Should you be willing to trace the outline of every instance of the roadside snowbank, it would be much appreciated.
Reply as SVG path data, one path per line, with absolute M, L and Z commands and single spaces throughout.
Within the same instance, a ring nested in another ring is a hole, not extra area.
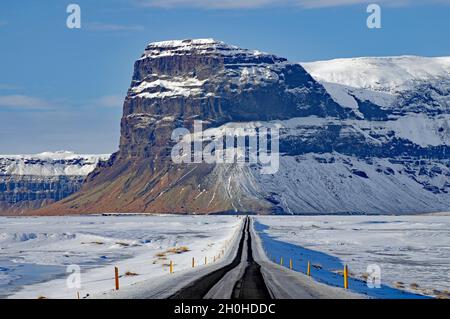
M 438 297 L 449 297 L 450 283 L 450 248 L 448 240 L 450 231 L 450 217 L 445 216 L 261 216 L 256 218 L 257 222 L 255 227 L 261 237 L 265 249 L 270 257 L 278 262 L 282 256 L 286 265 L 292 257 L 296 271 L 306 272 L 307 262 L 310 261 L 312 265 L 312 276 L 322 282 L 342 287 L 342 275 L 337 273 L 343 269 L 343 264 L 348 264 L 351 277 L 350 288 L 376 298 L 414 298 L 416 293 Z M 365 282 L 367 266 L 375 263 L 381 267 L 382 289 L 368 289 Z

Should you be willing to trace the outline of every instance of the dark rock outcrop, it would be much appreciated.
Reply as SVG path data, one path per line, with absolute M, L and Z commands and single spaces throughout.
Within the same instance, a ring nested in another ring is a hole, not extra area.
M 33 155 L 0 156 L 0 215 L 16 215 L 42 208 L 50 204 L 61 200 L 79 191 L 88 174 L 95 168 L 99 160 L 108 158 L 108 155 L 78 155 L 68 152 L 57 152 L 55 153 L 45 153 Z

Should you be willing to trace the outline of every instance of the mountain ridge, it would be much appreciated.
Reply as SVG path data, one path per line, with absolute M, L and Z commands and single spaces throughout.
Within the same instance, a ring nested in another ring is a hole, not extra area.
M 307 73 L 308 67 L 262 52 L 237 48 L 212 39 L 193 40 L 167 41 L 149 44 L 136 63 L 131 85 L 124 103 L 119 151 L 97 166 L 88 176 L 80 192 L 36 212 L 40 214 L 68 214 L 118 212 L 185 213 L 199 214 L 248 212 L 265 214 L 278 213 L 388 213 L 421 213 L 447 210 L 450 205 L 449 189 L 450 164 L 448 159 L 450 134 L 447 80 L 417 89 L 387 94 L 367 87 L 342 87 L 342 83 L 324 82 L 317 72 Z M 277 174 L 260 175 L 258 167 L 249 165 L 175 164 L 170 160 L 171 134 L 174 128 L 184 127 L 192 131 L 194 119 L 203 120 L 206 129 L 222 130 L 233 123 L 253 126 L 257 123 L 277 124 L 280 128 L 280 170 Z M 443 90 L 436 90 L 440 84 Z M 344 97 L 348 103 L 342 103 Z
M 46 152 L 38 154 L 18 155 L 0 155 L 0 214 L 9 214 L 15 215 L 40 208 L 65 198 L 79 190 L 88 174 L 95 169 L 99 161 L 106 160 L 110 157 L 106 154 L 100 155 L 82 155 L 71 152 L 63 151 L 57 152 Z

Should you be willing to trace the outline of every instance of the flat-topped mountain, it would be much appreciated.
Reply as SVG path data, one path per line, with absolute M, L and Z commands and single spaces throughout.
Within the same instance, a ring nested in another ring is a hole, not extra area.
M 122 212 L 177 213 L 217 213 L 242 212 L 265 213 L 412 213 L 448 210 L 450 206 L 449 119 L 449 76 L 446 58 L 430 60 L 414 57 L 353 59 L 301 64 L 290 62 L 283 58 L 258 51 L 243 49 L 211 39 L 198 39 L 150 43 L 135 64 L 131 85 L 124 103 L 119 151 L 106 162 L 101 162 L 87 178 L 81 191 L 38 212 L 48 214 Z M 194 120 L 202 120 L 205 129 L 220 131 L 237 123 L 251 127 L 266 122 L 280 127 L 280 169 L 276 174 L 262 175 L 256 165 L 222 164 L 175 164 L 170 157 L 175 142 L 170 138 L 174 129 L 184 127 L 192 131 Z

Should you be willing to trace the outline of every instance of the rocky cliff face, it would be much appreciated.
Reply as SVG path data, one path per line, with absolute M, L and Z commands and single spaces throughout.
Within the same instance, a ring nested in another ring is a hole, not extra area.
M 170 138 L 173 130 L 181 126 L 192 130 L 193 120 L 202 120 L 205 128 L 219 126 L 229 122 L 266 121 L 313 115 L 321 117 L 331 116 L 342 119 L 351 116 L 351 112 L 333 101 L 322 85 L 316 81 L 299 65 L 269 54 L 239 48 L 209 39 L 151 43 L 136 62 L 132 82 L 125 101 L 121 129 L 121 138 L 119 152 L 115 154 L 107 164 L 97 168 L 89 177 L 81 193 L 62 202 L 60 207 L 76 212 L 96 212 L 113 211 L 169 213 L 211 213 L 236 211 L 236 201 L 240 202 L 239 209 L 247 211 L 271 211 L 270 203 L 243 192 L 240 198 L 232 199 L 226 188 L 231 187 L 237 191 L 243 187 L 241 181 L 232 179 L 229 186 L 224 185 L 222 169 L 208 164 L 174 165 L 169 155 L 174 144 Z M 209 196 L 198 196 L 202 192 Z
M 0 156 L 0 214 L 20 214 L 26 211 L 38 209 L 67 197 L 80 190 L 83 183 L 86 177 L 95 167 L 100 159 L 107 159 L 109 155 L 78 155 L 68 152 L 60 152 L 58 153 L 45 153 L 33 155 L 4 155 Z
M 168 41 L 150 44 L 146 49 L 143 55 L 135 64 L 133 79 L 125 102 L 122 123 L 122 135 L 118 157 L 122 159 L 133 157 L 143 158 L 156 157 L 155 150 L 165 156 L 164 150 L 171 145 L 170 138 L 172 130 L 178 127 L 192 128 L 193 119 L 202 120 L 208 124 L 204 127 L 214 127 L 230 122 L 238 122 L 259 120 L 266 121 L 310 115 L 344 117 L 348 117 L 348 112 L 332 100 L 323 87 L 310 76 L 300 65 L 287 62 L 285 59 L 255 51 L 245 50 L 216 41 L 206 39 L 202 40 Z
M 168 213 L 216 213 L 231 212 L 278 213 L 405 213 L 445 210 L 450 209 L 449 184 L 449 130 L 448 75 L 446 60 L 423 67 L 433 74 L 407 70 L 412 82 L 397 83 L 391 79 L 415 61 L 394 61 L 386 68 L 386 61 L 360 65 L 359 61 L 346 61 L 345 68 L 339 65 L 307 64 L 303 66 L 269 54 L 242 49 L 209 39 L 198 40 L 170 41 L 150 44 L 135 65 L 133 79 L 124 104 L 120 150 L 92 172 L 80 192 L 42 211 L 46 214 L 62 213 L 135 212 Z M 255 165 L 223 164 L 174 164 L 170 156 L 173 145 L 171 134 L 175 128 L 184 127 L 192 130 L 193 120 L 202 120 L 206 129 L 221 131 L 237 122 L 252 128 L 266 122 L 280 127 L 280 172 L 263 176 Z M 396 70 L 390 78 L 386 70 Z M 362 83 L 356 81 L 367 77 L 367 81 Z M 389 86 L 379 86 L 388 80 Z

